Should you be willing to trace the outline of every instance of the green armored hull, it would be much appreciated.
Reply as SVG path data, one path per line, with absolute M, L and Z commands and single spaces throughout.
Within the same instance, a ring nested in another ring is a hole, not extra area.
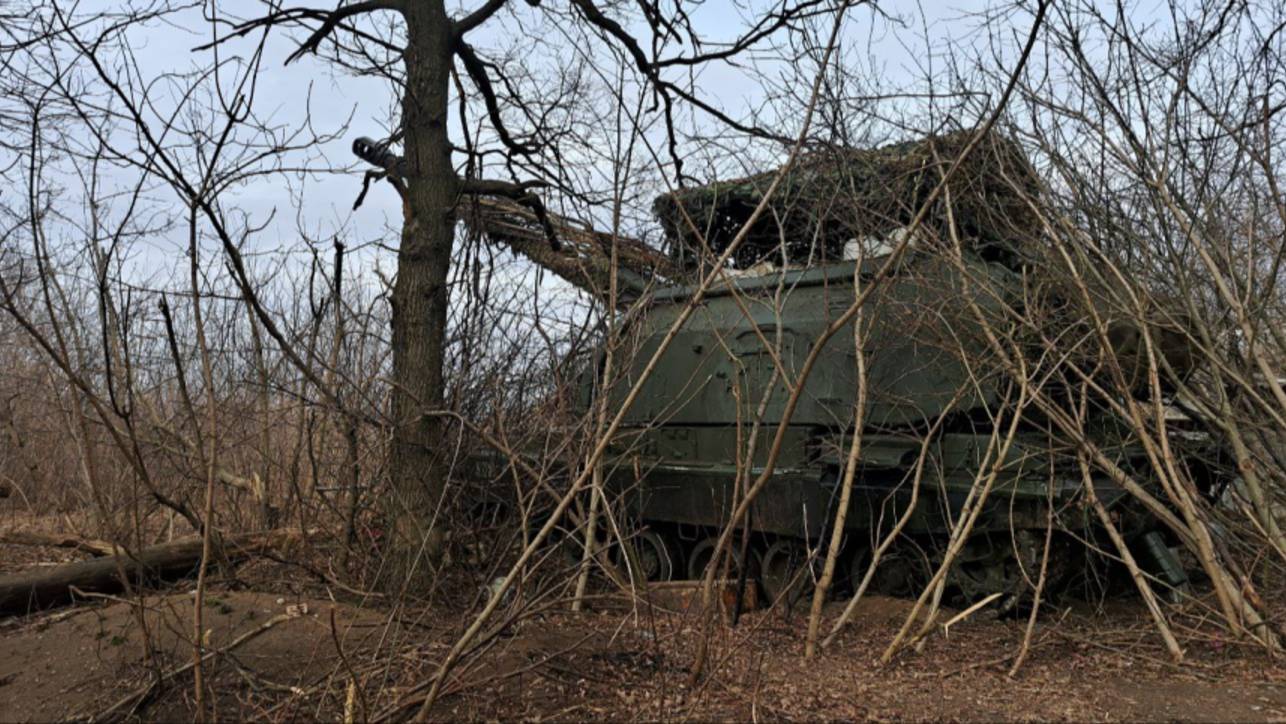
M 998 338 L 1032 370 L 1071 364 L 1091 375 L 1102 369 L 1102 359 L 1051 359 L 1014 324 L 1015 315 L 1039 314 L 1050 336 L 1093 334 L 1073 300 L 1085 296 L 1057 273 L 1043 272 L 1039 221 L 1027 199 L 1040 194 L 1034 171 L 1014 143 L 995 136 L 985 138 L 956 178 L 950 210 L 938 201 L 915 229 L 909 223 L 938 180 L 945 160 L 963 152 L 971 135 L 967 132 L 871 150 L 831 149 L 808 155 L 784 177 L 765 214 L 751 218 L 775 172 L 668 194 L 655 202 L 674 266 L 697 279 L 720 254 L 732 262 L 668 343 L 664 342 L 695 291 L 690 282 L 652 291 L 644 313 L 626 319 L 615 336 L 626 339 L 607 367 L 602 352 L 579 386 L 582 411 L 623 410 L 629 389 L 639 387 L 607 452 L 605 480 L 637 524 L 641 572 L 653 579 L 700 575 L 710 559 L 716 534 L 730 525 L 742 531 L 738 552 L 772 599 L 785 594 L 806 560 L 816 560 L 837 513 L 850 443 L 861 436 L 845 523 L 846 557 L 857 571 L 896 526 L 897 537 L 881 565 L 889 589 L 907 589 L 944 559 L 941 550 L 967 507 L 983 499 L 949 580 L 965 598 L 1021 589 L 1038 560 L 1051 523 L 1059 542 L 1093 540 L 1096 518 L 1088 491 L 1120 519 L 1122 530 L 1176 586 L 1183 577 L 1151 519 L 1135 511 L 1124 491 L 1105 477 L 1084 473 L 1075 452 L 1031 407 L 1015 410 L 1016 383 L 994 352 Z M 1101 404 L 1087 413 L 1085 435 L 1121 470 L 1146 471 L 1143 453 Z M 1128 389 L 1139 381 L 1139 330 L 1124 321 L 1108 329 L 1109 352 Z M 1167 366 L 1181 372 L 1191 358 L 1158 336 Z M 744 518 L 732 519 L 749 486 L 764 479 Z M 1054 389 L 1053 373 L 1038 383 L 1070 403 L 1071 391 Z M 1112 296 L 1095 289 L 1091 305 Z M 627 274 L 621 284 L 644 294 Z M 848 314 L 864 294 L 859 314 Z
M 660 356 L 650 376 L 642 374 L 689 297 L 690 288 L 662 289 L 645 315 L 624 330 L 637 346 L 606 390 L 598 374 L 586 373 L 580 393 L 586 411 L 605 393 L 609 410 L 620 409 L 627 391 L 642 379 L 640 392 L 610 446 L 607 463 L 609 485 L 644 530 L 637 541 L 649 577 L 697 577 L 708 560 L 716 533 L 730 523 L 744 530 L 750 566 L 770 598 L 783 595 L 804 559 L 815 557 L 836 514 L 848 446 L 857 430 L 859 336 L 865 371 L 866 404 L 861 413 L 860 452 L 845 523 L 848 559 L 860 570 L 869 552 L 905 513 L 898 546 L 880 579 L 893 591 L 907 590 L 933 566 L 950 530 L 986 477 L 996 474 L 952 579 L 955 592 L 969 599 L 1022 586 L 1024 565 L 1035 565 L 1048 521 L 1072 538 L 1092 536 L 1093 515 L 1082 493 L 1082 474 L 1072 450 L 1060 449 L 1033 421 L 1023 421 L 1001 461 L 997 453 L 1005 431 L 995 431 L 991 416 L 1006 413 L 1005 376 L 988 353 L 981 321 L 999 321 L 998 304 L 1019 304 L 1017 273 L 1002 264 L 973 257 L 958 265 L 937 255 L 912 252 L 864 304 L 860 328 L 846 323 L 825 341 L 810 374 L 800 382 L 799 374 L 812 350 L 855 300 L 855 284 L 868 283 L 887 257 L 732 279 L 713 289 Z M 764 472 L 771 444 L 781 425 L 787 426 L 771 474 L 743 521 L 730 520 L 741 494 Z M 1113 438 L 1108 425 L 1098 443 L 1125 470 L 1142 463 L 1142 450 Z M 1093 481 L 1098 500 L 1114 508 L 1126 495 L 1106 478 Z M 792 415 L 785 417 L 794 385 L 802 387 Z

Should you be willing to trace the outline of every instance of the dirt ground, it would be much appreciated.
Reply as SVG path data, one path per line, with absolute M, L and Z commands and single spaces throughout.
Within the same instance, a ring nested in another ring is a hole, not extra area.
M 447 685 L 436 714 L 443 719 L 773 719 L 1134 720 L 1265 721 L 1286 719 L 1286 669 L 1240 647 L 1211 641 L 1180 667 L 1171 667 L 1130 610 L 1113 612 L 1109 620 L 1127 627 L 1105 631 L 1103 617 L 1071 613 L 1058 624 L 1039 625 L 1030 659 L 1015 679 L 1007 678 L 1008 659 L 1021 637 L 1020 623 L 974 617 L 930 638 L 923 650 L 880 665 L 879 655 L 907 611 L 907 601 L 871 597 L 862 607 L 858 623 L 814 661 L 802 657 L 804 618 L 767 611 L 745 615 L 736 629 L 718 626 L 710 643 L 717 670 L 701 687 L 688 685 L 700 626 L 693 617 L 613 608 L 577 614 L 562 613 L 530 617 L 504 630 Z M 322 599 L 285 598 L 274 593 L 215 590 L 206 603 L 207 644 L 217 650 L 273 621 L 277 622 L 206 664 L 219 718 L 292 719 L 343 718 L 346 704 L 356 719 L 408 713 L 396 708 L 442 657 L 463 620 L 434 624 Z M 0 720 L 37 721 L 73 718 L 124 718 L 162 721 L 192 716 L 191 674 L 175 676 L 155 687 L 155 671 L 171 671 L 191 661 L 191 598 L 180 592 L 147 599 L 145 620 L 153 644 L 149 659 L 136 606 L 106 601 L 5 623 L 0 632 Z M 350 680 L 361 687 L 348 695 Z
M 761 610 L 745 614 L 734 628 L 721 621 L 710 633 L 711 675 L 693 686 L 691 670 L 703 631 L 695 614 L 674 613 L 609 595 L 581 614 L 547 601 L 504 620 L 449 678 L 433 714 L 436 719 L 627 720 L 732 720 L 838 719 L 1286 721 L 1286 667 L 1244 643 L 1228 640 L 1205 624 L 1200 601 L 1173 614 L 1187 647 L 1183 665 L 1170 664 L 1140 605 L 1132 600 L 1049 608 L 1035 629 L 1030 657 L 1015 678 L 1006 675 L 1023 635 L 1024 620 L 1000 620 L 984 611 L 928 635 L 921 650 L 906 652 L 883 665 L 879 658 L 909 611 L 910 601 L 871 596 L 862 602 L 854 624 L 814 660 L 803 658 L 804 611 Z M 206 649 L 220 652 L 204 664 L 218 719 L 292 720 L 403 719 L 412 714 L 426 682 L 477 608 L 462 604 L 396 609 L 306 580 L 294 568 L 261 560 L 211 584 L 204 609 Z M 188 580 L 146 597 L 141 604 L 99 598 L 58 610 L 0 621 L 0 721 L 41 721 L 68 719 L 170 721 L 193 716 L 191 586 Z M 7 570 L 76 556 L 67 552 L 0 546 L 0 566 Z M 837 616 L 844 602 L 834 602 L 826 609 L 827 622 Z
M 0 721 L 48 721 L 110 713 L 129 714 L 149 692 L 158 665 L 165 672 L 192 661 L 192 596 L 179 593 L 144 600 L 151 652 L 143 651 L 143 625 L 136 607 L 123 603 L 91 604 L 40 616 L 0 633 Z M 212 591 L 207 599 L 204 626 L 210 647 L 221 648 L 239 636 L 278 619 L 271 627 L 233 650 L 226 661 L 209 663 L 221 677 L 225 671 L 240 678 L 250 701 L 256 691 L 283 691 L 315 685 L 315 678 L 330 671 L 337 657 L 329 628 L 328 610 L 323 602 L 288 600 L 272 594 Z M 180 685 L 162 689 L 144 712 L 146 718 L 163 720 L 186 714 L 192 692 L 190 675 Z M 383 624 L 382 617 L 345 606 L 340 641 L 357 649 Z M 238 711 L 239 686 L 232 686 L 223 709 L 225 716 Z

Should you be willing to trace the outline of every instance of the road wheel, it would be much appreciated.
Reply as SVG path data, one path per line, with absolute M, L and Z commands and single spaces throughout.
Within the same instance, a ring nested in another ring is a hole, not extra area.
M 783 604 L 788 607 L 793 606 L 811 587 L 813 577 L 809 571 L 805 570 L 809 557 L 807 547 L 800 541 L 783 539 L 775 542 L 764 553 L 761 566 L 760 583 L 769 605 Z
M 717 537 L 709 537 L 698 542 L 689 557 L 687 571 L 690 580 L 698 580 L 704 578 L 706 568 L 710 564 L 718 539 Z M 740 564 L 741 540 L 734 539 L 730 544 L 733 552 L 733 561 L 729 568 L 728 577 L 735 579 L 740 576 Z M 749 548 L 747 555 L 749 559 L 749 566 L 747 573 L 747 580 L 755 580 L 759 574 L 758 557 L 753 548 Z
M 633 553 L 633 559 L 626 562 L 618 547 L 615 563 L 625 572 L 629 572 L 639 579 L 655 582 L 672 580 L 676 571 L 680 568 L 679 547 L 672 537 L 665 533 L 646 528 L 627 542 Z

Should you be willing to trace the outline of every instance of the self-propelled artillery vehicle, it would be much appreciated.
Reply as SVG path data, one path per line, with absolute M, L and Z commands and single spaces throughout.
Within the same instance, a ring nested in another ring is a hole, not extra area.
M 968 502 L 985 493 L 985 501 L 947 580 L 952 595 L 970 601 L 999 591 L 1011 607 L 1036 576 L 1049 524 L 1055 527 L 1048 576 L 1067 580 L 1081 570 L 1097 526 L 1075 447 L 1039 412 L 997 355 L 996 344 L 1024 344 L 1013 317 L 1026 309 L 1049 317 L 1051 337 L 1085 324 L 1055 279 L 1040 282 L 1039 227 L 1023 194 L 1033 190 L 1031 168 L 1012 143 L 989 137 L 951 187 L 951 208 L 940 199 L 919 228 L 907 228 L 969 133 L 868 151 L 815 154 L 788 175 L 760 222 L 743 229 L 772 174 L 670 194 L 656 201 L 672 261 L 699 276 L 711 270 L 703 264 L 735 244 L 732 263 L 701 297 L 687 322 L 665 343 L 674 322 L 697 293 L 693 283 L 652 288 L 643 313 L 626 319 L 618 333 L 628 344 L 615 354 L 618 373 L 604 379 L 602 352 L 581 378 L 580 402 L 587 413 L 606 396 L 606 410 L 619 411 L 631 387 L 641 387 L 607 453 L 607 480 L 641 528 L 635 541 L 643 573 L 654 580 L 701 576 L 723 526 L 734 524 L 746 538 L 743 561 L 770 600 L 796 592 L 835 519 L 851 439 L 861 433 L 852 493 L 844 522 L 847 565 L 860 575 L 874 547 L 906 516 L 874 579 L 878 588 L 895 593 L 912 591 L 940 561 L 946 539 Z M 1113 514 L 1143 563 L 1176 588 L 1187 580 L 1154 520 L 1138 512 L 1122 488 L 1093 466 L 1088 476 L 1096 498 Z M 1144 451 L 1101 405 L 1090 405 L 1092 442 L 1118 468 L 1146 478 Z M 1178 335 L 1157 329 L 1171 373 L 1183 374 L 1191 364 Z M 1140 363 L 1123 344 L 1134 337 L 1127 324 L 1112 323 L 1115 360 L 1127 374 Z M 771 461 L 772 470 L 743 520 L 730 520 L 740 498 Z M 1061 400 L 1055 381 L 1068 375 L 1029 375 L 1046 399 Z M 1028 368 L 1091 361 L 1042 359 L 1034 342 Z M 870 292 L 858 315 L 848 312 L 865 289 Z
M 1111 313 L 1110 291 L 1072 287 L 1049 259 L 1035 171 L 1014 143 L 994 135 L 982 139 L 945 185 L 945 173 L 965 151 L 971 131 L 879 148 L 824 150 L 808 154 L 786 173 L 755 223 L 749 223 L 776 171 L 666 194 L 654 206 L 667 240 L 664 256 L 644 244 L 565 224 L 507 201 L 475 202 L 465 222 L 601 297 L 612 275 L 605 249 L 615 243 L 620 299 L 633 302 L 614 331 L 613 366 L 602 349 L 585 365 L 577 395 L 582 414 L 625 412 L 603 462 L 607 487 L 635 525 L 636 572 L 651 580 L 700 577 L 712 557 L 718 533 L 730 524 L 740 532 L 733 563 L 775 600 L 795 595 L 830 538 L 854 437 L 859 437 L 850 502 L 843 518 L 845 567 L 861 575 L 880 541 L 897 532 L 875 571 L 875 588 L 891 593 L 911 593 L 943 559 L 944 544 L 970 505 L 980 509 L 946 579 L 951 595 L 969 601 L 1000 592 L 1003 606 L 1012 607 L 1034 581 L 1050 527 L 1049 579 L 1074 579 L 1099 538 L 1093 500 L 1110 512 L 1140 561 L 1168 585 L 1182 588 L 1187 579 L 1159 526 L 1097 465 L 1081 466 L 1084 445 L 1052 422 L 1032 395 L 1080 414 L 1082 434 L 1112 467 L 1147 483 L 1145 451 L 1102 399 L 1078 398 L 1068 382 L 1115 370 L 1117 384 L 1095 386 L 1096 394 L 1135 393 L 1141 363 L 1139 322 Z M 1168 375 L 1185 375 L 1193 365 L 1180 332 L 1150 328 Z M 398 162 L 364 141 L 357 154 L 386 169 Z M 754 481 L 765 480 L 742 519 L 731 516 Z M 1100 302 L 1108 334 L 1096 335 L 1086 317 Z M 1108 343 L 1050 348 L 1048 339 L 1100 339 Z M 707 289 L 696 284 L 720 257 L 727 262 Z M 561 229 L 562 256 L 543 244 L 554 225 Z M 689 304 L 695 307 L 683 325 L 670 332 Z

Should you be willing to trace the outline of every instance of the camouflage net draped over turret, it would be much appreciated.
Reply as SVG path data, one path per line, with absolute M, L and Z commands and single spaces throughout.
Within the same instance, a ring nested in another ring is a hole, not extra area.
M 743 269 L 765 259 L 780 263 L 783 242 L 788 264 L 799 265 L 839 260 L 848 241 L 884 238 L 908 224 L 952 162 L 961 155 L 973 131 L 959 132 L 871 149 L 835 148 L 813 151 L 801 157 L 775 193 L 768 210 L 755 225 L 735 255 L 735 264 Z M 1029 161 L 1015 143 L 993 132 L 980 142 L 953 178 L 950 188 L 951 207 L 960 235 L 985 256 L 1001 260 L 1016 259 L 1031 242 L 1033 229 L 1038 227 L 1023 195 L 1036 196 L 1037 176 Z M 727 247 L 756 207 L 777 171 L 773 170 L 734 180 L 718 182 L 659 196 L 653 210 L 666 232 L 675 261 L 690 268 L 700 256 L 702 237 L 716 256 Z M 937 202 L 924 223 L 930 237 L 947 238 L 946 197 Z
M 1013 140 L 993 132 L 981 140 L 954 175 L 947 190 L 931 208 L 916 239 L 918 251 L 930 253 L 951 243 L 948 212 L 967 251 L 1023 274 L 1028 314 L 1046 314 L 1049 328 L 1075 327 L 1088 336 L 1087 320 L 1098 317 L 1108 325 L 1110 343 L 1131 387 L 1145 383 L 1141 336 L 1144 323 L 1151 328 L 1165 360 L 1179 378 L 1191 373 L 1193 358 L 1183 339 L 1181 321 L 1166 315 L 1141 320 L 1120 280 L 1102 273 L 1086 260 L 1077 261 L 1077 276 L 1087 288 L 1089 302 L 1073 281 L 1067 258 L 1053 252 L 1045 223 L 1062 213 L 1043 190 L 1035 168 Z M 789 267 L 810 267 L 841 260 L 849 241 L 870 242 L 864 247 L 891 247 L 898 231 L 906 227 L 968 143 L 974 131 L 962 131 L 873 149 L 829 148 L 803 155 L 776 190 L 767 211 L 750 230 L 734 256 L 735 267 L 746 270 L 766 260 L 780 267 L 784 257 Z M 700 267 L 703 237 L 712 256 L 723 252 L 744 226 L 778 171 L 773 170 L 734 180 L 717 182 L 660 196 L 653 208 L 666 233 L 671 257 L 683 268 Z M 1097 358 L 1084 360 L 1087 369 L 1098 365 Z M 1076 240 L 1073 245 L 1085 249 L 1087 241 Z

